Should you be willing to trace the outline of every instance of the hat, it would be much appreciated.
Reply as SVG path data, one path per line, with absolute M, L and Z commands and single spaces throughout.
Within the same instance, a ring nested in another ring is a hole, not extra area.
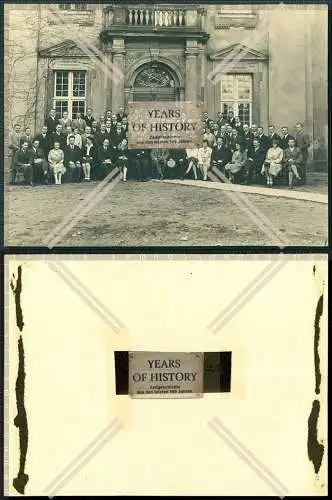
M 176 164 L 174 160 L 173 159 L 169 159 L 167 162 L 167 166 L 170 168 L 174 168 Z

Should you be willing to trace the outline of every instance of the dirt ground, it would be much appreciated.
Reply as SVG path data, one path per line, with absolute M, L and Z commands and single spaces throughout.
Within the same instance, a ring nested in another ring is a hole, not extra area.
M 237 206 L 223 191 L 170 184 L 153 181 L 142 183 L 131 181 L 126 183 L 120 182 L 99 201 L 56 246 L 181 246 L 272 245 L 276 243 L 259 228 L 252 219 Z M 5 245 L 10 246 L 46 246 L 45 242 L 55 227 L 81 203 L 97 185 L 97 183 L 81 184 L 54 186 L 9 186 L 6 194 L 5 219 Z M 324 204 L 256 195 L 245 195 L 270 221 L 272 225 L 279 230 L 290 245 L 325 245 L 327 238 L 328 207 Z M 319 180 L 304 189 L 323 193 L 327 193 L 327 185 Z

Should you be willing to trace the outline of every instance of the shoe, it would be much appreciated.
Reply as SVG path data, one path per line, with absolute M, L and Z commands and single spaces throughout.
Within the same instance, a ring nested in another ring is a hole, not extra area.
M 34 185 L 34 184 L 31 180 L 29 184 L 32 188 Z

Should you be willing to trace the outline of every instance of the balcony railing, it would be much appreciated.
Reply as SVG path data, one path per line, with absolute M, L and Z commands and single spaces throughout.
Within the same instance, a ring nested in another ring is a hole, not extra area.
M 125 25 L 129 27 L 145 27 L 145 29 L 163 27 L 163 28 L 188 27 L 192 27 L 201 28 L 202 11 L 196 7 L 189 8 L 183 4 L 183 8 L 175 7 L 151 6 L 146 6 L 138 7 L 137 5 L 132 7 L 108 6 L 104 8 L 104 28 L 109 28 L 115 25 Z
M 185 26 L 185 10 L 151 9 L 141 9 L 129 8 L 127 11 L 127 24 L 134 26 Z

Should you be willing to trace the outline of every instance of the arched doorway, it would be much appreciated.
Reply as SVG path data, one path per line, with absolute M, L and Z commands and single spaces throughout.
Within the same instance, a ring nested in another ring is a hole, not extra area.
M 133 101 L 176 101 L 180 100 L 180 92 L 179 83 L 177 77 L 171 69 L 163 63 L 154 62 L 145 64 L 139 69 L 139 70 L 134 81 L 133 94 Z

